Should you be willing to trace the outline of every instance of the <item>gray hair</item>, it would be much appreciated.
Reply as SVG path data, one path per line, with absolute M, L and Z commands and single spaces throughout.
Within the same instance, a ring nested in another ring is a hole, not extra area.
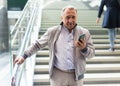
M 76 7 L 72 6 L 73 5 L 70 5 L 63 7 L 61 13 L 61 17 L 66 9 L 71 9 L 76 10 L 77 13 L 77 11 Z

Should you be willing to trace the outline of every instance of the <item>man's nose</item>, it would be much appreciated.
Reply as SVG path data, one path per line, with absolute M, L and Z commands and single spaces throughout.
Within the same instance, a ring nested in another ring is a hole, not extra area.
M 70 17 L 69 22 L 72 22 L 74 20 L 71 18 Z

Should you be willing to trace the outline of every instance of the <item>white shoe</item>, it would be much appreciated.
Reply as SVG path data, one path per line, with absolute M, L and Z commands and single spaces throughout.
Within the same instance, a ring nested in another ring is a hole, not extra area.
M 110 53 L 111 52 L 115 51 L 115 48 L 109 48 Z

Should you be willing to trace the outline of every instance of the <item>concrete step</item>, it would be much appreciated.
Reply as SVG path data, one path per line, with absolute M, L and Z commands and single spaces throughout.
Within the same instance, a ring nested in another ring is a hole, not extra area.
M 87 59 L 86 63 L 87 61 L 87 64 L 107 64 L 108 62 L 108 64 L 112 63 L 110 64 L 115 63 L 120 63 L 120 56 L 96 56 L 90 59 Z M 48 64 L 48 63 L 50 59 L 49 57 L 37 57 L 36 60 L 36 64 L 39 64 L 37 65 L 42 64 L 45 65 L 43 64 Z
M 106 50 L 95 50 L 95 55 L 98 56 L 120 56 L 120 50 L 116 50 L 113 52 L 108 51 L 108 49 Z
M 94 39 L 109 39 L 108 34 L 106 29 L 100 30 L 92 29 L 90 30 L 94 31 L 92 33 L 96 30 L 96 31 L 105 32 L 107 33 L 105 34 L 101 33 L 103 34 L 94 34 L 96 33 L 92 34 L 91 35 L 91 37 Z M 45 30 L 41 30 L 39 33 L 39 38 L 47 31 Z M 116 38 L 116 39 L 120 39 L 120 33 L 117 33 Z
M 93 39 L 94 44 L 109 44 L 109 39 Z M 116 43 L 120 43 L 120 39 L 116 39 L 115 42 Z
M 96 50 L 106 50 L 110 48 L 110 45 L 108 44 L 102 44 L 104 43 L 99 44 L 95 43 L 97 44 L 94 44 Z M 118 41 L 115 45 L 115 49 L 118 50 L 120 49 L 119 45 L 120 46 L 119 42 Z M 14 45 L 13 44 L 12 49 L 16 49 L 20 46 L 17 45 Z M 48 50 L 48 46 L 47 46 L 42 49 L 43 50 Z
M 92 64 L 96 63 L 94 64 L 100 64 L 104 63 L 102 64 L 107 63 L 120 63 L 120 56 L 96 56 L 90 59 L 86 59 L 88 60 L 86 61 L 88 64 L 92 63 Z
M 120 86 L 120 84 L 116 83 L 117 84 L 111 84 L 107 83 L 109 84 L 86 84 L 83 86 Z M 36 86 L 51 86 L 49 85 L 33 85 Z
M 87 84 L 83 86 L 120 86 L 120 83 L 115 83 L 117 84 L 113 83 L 115 84 L 110 83 L 112 84 L 107 83 L 109 84 Z
M 111 84 L 109 83 L 116 84 L 114 83 L 120 84 L 120 73 L 86 73 L 85 76 L 84 80 L 84 84 L 107 84 L 105 83 L 109 84 L 107 83 Z M 37 73 L 34 77 L 34 80 L 35 84 L 39 84 L 40 86 L 40 84 L 49 85 L 49 75 L 47 74 L 43 74 L 39 75 L 41 74 L 37 75 Z
M 109 48 L 110 47 L 109 43 L 109 39 L 105 38 L 103 38 L 105 39 L 101 38 L 97 37 L 99 38 L 93 38 L 93 40 L 95 48 Z M 119 41 L 120 37 L 119 39 L 116 39 L 115 42 L 115 48 L 120 48 L 119 45 L 120 47 L 120 39 Z M 12 48 L 14 48 L 18 47 L 18 43 L 14 43 L 16 44 L 12 45 Z M 47 48 L 46 46 L 45 48 Z M 16 41 L 17 41 L 17 40 L 16 39 Z
M 107 33 L 106 35 L 104 34 L 99 34 L 93 35 L 94 34 L 91 35 L 93 39 L 108 39 L 109 38 Z M 116 39 L 120 39 L 120 34 L 117 34 L 116 37 Z M 104 29 L 104 31 L 105 31 L 105 30 Z
M 87 64 L 86 67 L 86 72 L 89 73 L 105 73 L 116 72 L 120 72 L 120 67 L 119 69 L 120 65 L 119 63 L 115 64 L 109 63 L 111 64 L 104 64 L 100 63 L 102 64 Z M 49 69 L 49 66 L 47 65 L 36 65 L 35 68 L 35 74 L 47 73 Z
M 88 26 L 84 25 L 86 26 L 81 26 L 89 30 L 92 36 L 93 35 L 101 35 L 99 36 L 106 35 L 107 37 L 108 33 L 107 29 L 103 28 L 99 26 Z M 52 27 L 52 24 L 51 26 L 43 27 L 40 29 L 43 30 L 44 32 L 50 27 Z M 120 35 L 120 31 L 119 29 L 117 35 Z M 55 25 L 56 25 L 56 24 L 55 23 Z M 119 37 L 120 39 L 120 36 Z
M 108 51 L 108 49 L 104 50 L 95 50 L 95 55 L 98 56 L 120 56 L 120 50 L 116 50 L 113 52 Z M 47 50 L 41 50 L 43 51 L 38 51 L 37 54 L 37 56 L 48 56 L 49 55 L 49 51 Z
M 106 37 L 107 36 L 108 39 L 108 32 L 107 29 L 104 29 L 100 27 L 96 27 L 96 26 L 94 27 L 93 25 L 92 27 L 88 27 L 88 26 L 83 26 L 85 28 L 88 29 L 90 32 L 91 33 L 91 36 L 94 36 L 95 34 L 97 37 L 99 36 L 99 38 L 101 37 L 102 39 L 104 35 Z M 51 27 L 51 26 L 48 26 L 48 28 L 46 27 L 46 28 L 43 28 L 43 27 L 41 28 L 42 31 L 40 31 L 40 33 L 39 33 L 41 37 L 41 34 L 43 34 L 49 27 Z M 118 38 L 120 38 L 120 30 L 118 30 L 117 35 Z M 97 36 L 97 35 L 99 35 Z
M 101 50 L 106 50 L 110 48 L 110 45 L 108 44 L 96 44 L 98 43 L 94 44 L 96 50 L 103 49 Z M 116 50 L 120 49 L 119 45 L 120 47 L 120 44 L 115 44 L 115 49 L 118 49 Z

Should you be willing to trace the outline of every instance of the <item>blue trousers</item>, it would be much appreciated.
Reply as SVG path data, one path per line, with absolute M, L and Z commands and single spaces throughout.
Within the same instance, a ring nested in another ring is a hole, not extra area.
M 108 29 L 108 33 L 110 42 L 110 47 L 113 48 L 114 48 L 114 42 L 116 38 L 116 29 L 114 28 L 110 28 L 112 29 Z

